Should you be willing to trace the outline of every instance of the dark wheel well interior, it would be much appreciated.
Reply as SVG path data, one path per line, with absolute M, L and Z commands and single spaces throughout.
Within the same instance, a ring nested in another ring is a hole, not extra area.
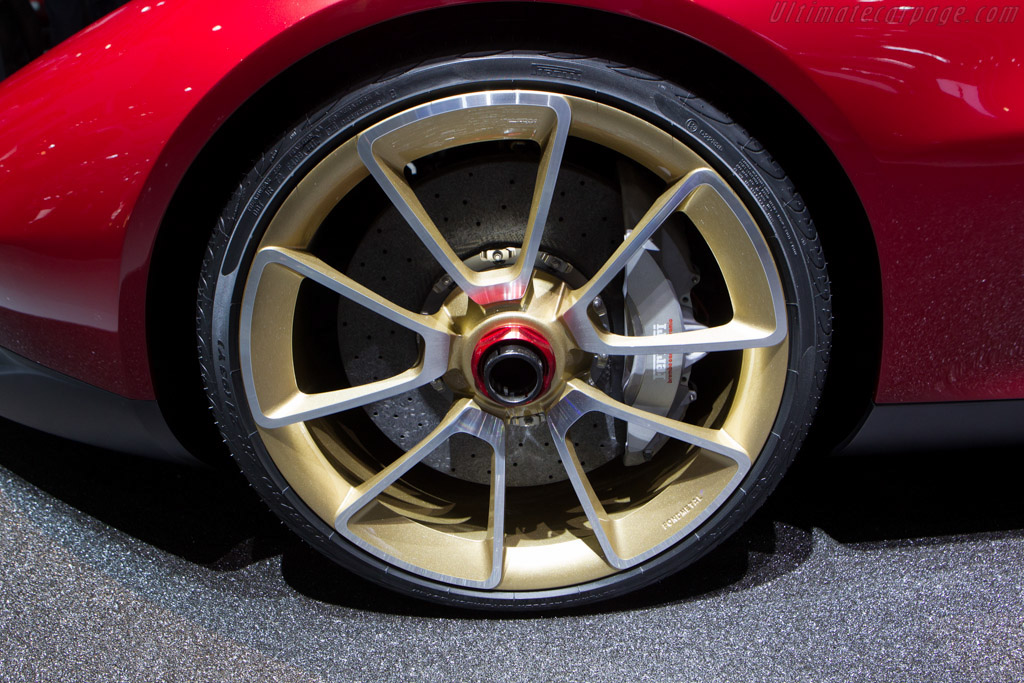
M 175 194 L 162 223 L 154 249 L 147 293 L 147 335 L 157 397 L 169 425 L 186 447 L 202 458 L 217 460 L 224 452 L 201 385 L 195 338 L 196 280 L 213 225 L 236 187 L 264 150 L 301 118 L 336 95 L 410 62 L 480 50 L 529 49 L 562 51 L 605 58 L 647 70 L 684 85 L 725 111 L 761 141 L 787 172 L 806 201 L 817 224 L 831 273 L 835 331 L 831 366 L 818 419 L 809 439 L 810 450 L 828 450 L 855 429 L 874 395 L 881 350 L 881 294 L 877 252 L 866 215 L 852 185 L 828 147 L 804 119 L 763 82 L 721 54 L 689 38 L 660 27 L 616 15 L 543 3 L 500 3 L 433 10 L 366 29 L 319 50 L 274 78 L 227 119 L 191 166 Z M 608 41 L 607 36 L 629 32 L 634 41 Z M 478 38 L 480 26 L 487 26 L 486 39 Z M 676 65 L 701 64 L 698 70 Z M 579 30 L 564 32 L 564 26 L 577 26 Z

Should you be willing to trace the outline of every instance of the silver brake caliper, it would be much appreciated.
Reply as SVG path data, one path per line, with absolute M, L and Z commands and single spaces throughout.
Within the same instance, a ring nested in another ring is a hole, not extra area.
M 690 260 L 686 243 L 674 232 L 662 230 L 627 264 L 623 288 L 625 303 L 625 327 L 629 335 L 657 335 L 704 328 L 694 317 L 690 290 L 700 280 Z M 623 398 L 626 403 L 640 409 L 679 420 L 696 395 L 689 385 L 690 367 L 707 354 L 701 352 L 685 354 L 656 354 L 627 358 L 623 381 Z M 649 461 L 667 439 L 655 432 L 628 424 L 626 445 L 623 461 L 625 465 L 635 465 Z

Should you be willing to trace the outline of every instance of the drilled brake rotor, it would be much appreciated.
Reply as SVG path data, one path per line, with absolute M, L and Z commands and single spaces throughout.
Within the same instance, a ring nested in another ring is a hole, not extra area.
M 529 159 L 528 150 L 519 156 L 506 154 L 491 161 L 432 172 L 418 168 L 419 176 L 430 174 L 416 189 L 454 247 L 473 268 L 482 269 L 481 246 L 499 248 L 520 243 L 529 210 L 530 193 L 520 191 L 535 182 L 536 162 Z M 437 310 L 450 289 L 436 263 L 410 233 L 400 214 L 387 208 L 376 217 L 351 257 L 349 271 L 356 280 L 374 283 L 378 291 L 413 310 Z M 566 166 L 561 169 L 560 185 L 587 188 L 586 201 L 578 201 L 579 192 L 564 193 L 555 199 L 544 242 L 560 249 L 562 260 L 545 253 L 539 264 L 556 263 L 549 271 L 565 280 L 565 268 L 577 277 L 570 284 L 581 285 L 590 266 L 579 240 L 596 240 L 612 244 L 622 240 L 621 200 L 615 186 L 601 184 L 590 172 Z M 342 363 L 352 386 L 395 375 L 415 364 L 418 353 L 416 335 L 344 299 L 339 304 L 339 340 Z M 415 445 L 433 430 L 452 405 L 453 393 L 442 385 L 440 390 L 429 386 L 365 406 L 366 413 L 380 431 L 403 451 Z M 507 440 L 507 481 L 509 486 L 533 486 L 568 479 L 546 425 L 539 418 L 531 424 L 510 424 Z M 456 478 L 482 484 L 489 483 L 490 456 L 487 446 L 474 438 L 457 434 L 424 460 L 424 464 Z M 587 472 L 623 454 L 625 426 L 608 416 L 596 414 L 574 427 L 572 436 Z M 621 378 L 616 388 L 610 371 L 595 379 L 606 392 L 621 394 Z M 565 252 L 575 246 L 581 257 Z

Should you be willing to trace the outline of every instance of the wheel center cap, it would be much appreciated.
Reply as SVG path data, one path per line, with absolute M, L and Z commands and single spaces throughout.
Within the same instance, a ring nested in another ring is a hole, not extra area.
M 555 359 L 550 345 L 543 335 L 528 326 L 520 324 L 505 324 L 487 332 L 479 341 L 474 349 L 472 359 L 472 370 L 478 391 L 493 401 L 506 406 L 520 406 L 530 403 L 547 391 L 554 375 Z

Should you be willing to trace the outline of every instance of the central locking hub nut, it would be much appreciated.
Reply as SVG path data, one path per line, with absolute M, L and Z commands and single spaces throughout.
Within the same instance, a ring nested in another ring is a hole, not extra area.
M 477 388 L 482 394 L 499 404 L 510 407 L 526 405 L 545 393 L 550 387 L 555 368 L 555 359 L 550 345 L 541 333 L 523 324 L 513 323 L 499 326 L 488 332 L 481 338 L 474 349 L 472 359 L 472 369 Z

